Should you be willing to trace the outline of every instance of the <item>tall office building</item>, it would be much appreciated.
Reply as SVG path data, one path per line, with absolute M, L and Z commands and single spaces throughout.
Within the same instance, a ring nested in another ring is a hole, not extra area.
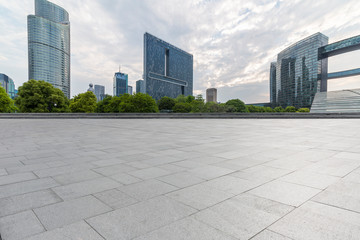
M 120 95 L 128 93 L 128 74 L 123 73 L 119 72 L 118 72 L 116 73 L 115 73 L 113 81 L 113 95 L 116 96 L 120 96 Z
M 323 46 L 328 44 L 328 37 L 320 33 L 316 33 L 298 42 L 279 53 L 278 56 L 276 66 L 276 70 L 274 68 L 275 65 L 271 65 L 271 71 L 270 75 L 271 81 L 271 96 L 272 102 L 284 107 L 289 106 L 294 106 L 298 108 L 303 107 L 310 107 L 317 92 L 320 92 L 321 78 L 321 74 L 327 72 L 327 59 L 319 60 L 318 57 L 318 49 Z M 276 72 L 276 88 L 275 90 L 273 75 L 275 70 Z
M 128 94 L 133 95 L 133 87 L 132 86 L 128 86 Z
M 270 66 L 270 103 L 275 105 L 276 103 L 276 64 L 277 64 L 276 62 L 272 62 Z
M 165 96 L 175 98 L 179 95 L 193 95 L 193 56 L 190 54 L 148 33 L 144 33 L 144 70 L 145 92 L 157 100 Z
M 213 102 L 217 103 L 217 89 L 215 88 L 209 88 L 211 89 L 207 89 L 206 92 L 206 102 Z
M 70 25 L 68 12 L 62 8 L 46 0 L 35 0 L 35 15 L 28 15 L 28 57 L 29 79 L 42 80 L 50 83 L 55 87 L 61 89 L 68 98 L 70 98 Z
M 140 80 L 136 81 L 136 93 L 145 93 L 145 85 L 144 80 Z
M 4 88 L 6 92 L 7 93 L 8 93 L 11 98 L 14 99 L 16 95 L 15 85 L 13 80 L 5 74 L 0 73 L 0 86 Z
M 94 88 L 94 92 L 97 98 L 97 101 L 102 101 L 105 97 L 105 86 L 99 85 L 95 85 Z

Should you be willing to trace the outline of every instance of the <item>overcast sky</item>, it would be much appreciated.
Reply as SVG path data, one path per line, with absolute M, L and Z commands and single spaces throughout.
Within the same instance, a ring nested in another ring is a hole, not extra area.
M 269 102 L 269 70 L 270 62 L 275 60 L 278 53 L 293 43 L 317 32 L 321 32 L 330 38 L 330 43 L 360 34 L 360 0 L 354 0 L 201 0 L 51 0 L 65 9 L 70 13 L 71 29 L 71 96 L 87 91 L 89 83 L 105 85 L 107 93 L 112 94 L 112 81 L 114 73 L 121 67 L 122 72 L 129 73 L 129 85 L 135 86 L 135 82 L 142 78 L 143 66 L 143 33 L 148 32 L 194 55 L 194 94 L 204 94 L 207 87 L 218 87 L 218 97 L 221 102 L 238 97 L 247 103 Z M 0 72 L 8 75 L 14 80 L 17 87 L 28 80 L 27 41 L 27 15 L 34 14 L 34 0 L 0 0 Z M 350 53 L 329 59 L 329 71 L 337 71 L 360 67 L 360 51 Z M 360 77 L 329 81 L 329 90 L 360 88 Z

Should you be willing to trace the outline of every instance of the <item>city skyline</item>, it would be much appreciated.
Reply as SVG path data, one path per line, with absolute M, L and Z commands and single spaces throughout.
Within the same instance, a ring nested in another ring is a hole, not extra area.
M 247 2 L 221 1 L 185 1 L 165 2 L 143 1 L 139 4 L 133 1 L 69 1 L 51 0 L 69 12 L 72 25 L 71 32 L 72 36 L 71 97 L 86 90 L 87 82 L 92 82 L 106 86 L 107 94 L 111 88 L 114 71 L 120 63 L 124 72 L 129 73 L 129 85 L 133 85 L 143 76 L 142 35 L 148 32 L 194 54 L 194 95 L 201 93 L 205 96 L 206 89 L 210 87 L 218 88 L 218 99 L 222 102 L 232 98 L 239 98 L 247 102 L 269 102 L 269 66 L 279 52 L 296 42 L 319 31 L 330 37 L 330 43 L 357 35 L 360 24 L 359 13 L 353 10 L 360 8 L 360 3 L 353 1 L 318 1 L 315 5 L 309 1 L 292 1 L 291 3 L 282 1 L 254 1 Z M 17 88 L 27 80 L 27 49 L 26 16 L 34 12 L 33 1 L 17 0 L 0 4 L 0 10 L 3 14 L 0 18 L 0 24 L 4 26 L 4 36 L 0 41 L 0 71 L 6 74 L 14 80 Z M 329 62 L 329 71 L 331 72 L 360 67 L 354 60 L 359 58 L 359 51 L 333 58 Z M 358 88 L 360 84 L 359 77 L 329 81 L 329 90 L 349 88 Z M 127 15 L 121 18 L 113 17 L 122 8 Z

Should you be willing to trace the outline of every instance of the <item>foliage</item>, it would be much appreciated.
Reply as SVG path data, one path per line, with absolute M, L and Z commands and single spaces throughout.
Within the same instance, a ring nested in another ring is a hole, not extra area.
M 176 103 L 172 110 L 173 110 L 174 113 L 189 113 L 192 109 L 192 108 L 191 104 L 187 103 L 185 103 L 179 102 L 181 103 Z
M 227 110 L 227 106 L 224 104 L 218 104 L 214 102 L 209 102 L 205 104 L 205 106 L 206 112 L 215 113 L 225 113 Z
M 186 102 L 189 103 L 193 102 L 195 99 L 195 97 L 191 95 L 190 95 L 186 97 Z
M 264 107 L 265 112 L 272 113 L 270 112 L 274 112 L 274 110 L 270 107 Z
M 279 107 L 275 107 L 274 110 L 274 112 L 284 112 L 285 111 L 280 105 Z
M 237 99 L 233 99 L 226 102 L 227 107 L 228 106 L 231 106 L 235 107 L 235 112 L 248 112 L 246 105 L 241 100 Z
M 98 102 L 97 105 L 96 112 L 99 113 L 107 113 L 106 108 L 110 103 L 113 97 L 109 95 L 106 95 L 104 99 L 103 100 Z
M 308 108 L 302 108 L 298 109 L 298 112 L 303 113 L 309 113 L 310 111 L 310 109 Z
M 97 107 L 97 100 L 96 96 L 93 92 L 89 91 L 88 92 L 79 94 L 72 99 L 71 98 L 70 104 L 70 108 L 71 112 L 80 113 L 94 113 Z
M 156 102 L 150 95 L 142 93 L 136 93 L 136 94 L 131 96 L 131 102 L 134 106 L 134 112 L 139 113 L 154 113 L 158 112 L 158 108 Z
M 165 97 L 161 98 L 158 102 L 159 111 L 160 110 L 170 110 L 175 106 L 176 102 L 173 98 L 168 97 Z
M 286 106 L 285 112 L 296 112 L 296 108 L 292 106 L 288 106 L 287 108 Z
M 6 92 L 5 89 L 0 86 L 0 113 L 11 113 L 16 111 L 18 109 L 14 106 L 14 102 Z
M 176 103 L 185 103 L 187 100 L 185 96 L 184 95 L 180 95 L 175 99 Z
M 18 96 L 15 101 L 16 104 L 20 111 L 26 113 L 37 113 L 60 112 L 69 112 L 69 101 L 61 90 L 54 87 L 51 84 L 44 81 L 29 80 L 29 81 L 23 84 L 23 86 L 19 87 Z

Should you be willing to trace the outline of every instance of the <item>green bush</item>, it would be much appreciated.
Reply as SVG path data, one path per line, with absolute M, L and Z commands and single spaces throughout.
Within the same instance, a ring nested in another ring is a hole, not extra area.
M 285 112 L 296 112 L 296 108 L 293 106 L 288 106 L 287 108 L 286 106 Z
M 186 97 L 186 102 L 189 103 L 193 102 L 195 99 L 195 97 L 191 95 L 190 95 Z
M 184 95 L 180 95 L 175 99 L 176 103 L 184 103 L 188 100 L 187 99 Z
M 0 86 L 0 113 L 11 113 L 16 111 L 18 109 L 14 106 L 14 102 L 6 92 L 5 89 Z
M 113 97 L 109 95 L 106 95 L 106 96 L 103 100 L 98 102 L 97 105 L 96 112 L 99 113 L 107 113 L 109 112 L 107 108 L 112 100 Z
M 205 104 L 205 110 L 206 112 L 215 113 L 222 113 L 226 112 L 226 105 L 224 104 L 220 104 L 213 102 L 209 102 Z
M 231 106 L 235 107 L 235 112 L 248 112 L 248 110 L 245 104 L 241 100 L 237 99 L 233 99 L 226 102 L 227 107 L 228 106 Z
M 265 112 L 270 113 L 275 111 L 270 107 L 264 107 Z
M 142 93 L 136 93 L 136 94 L 131 96 L 131 102 L 134 107 L 134 112 L 137 113 L 155 113 L 159 111 L 156 102 L 150 95 Z
M 181 103 L 176 103 L 172 110 L 173 110 L 174 113 L 188 113 L 192 110 L 192 106 L 188 103 L 184 103 L 180 102 Z
M 298 109 L 298 112 L 303 113 L 309 113 L 310 111 L 310 109 L 308 108 L 302 108 Z
M 97 100 L 96 96 L 93 92 L 87 91 L 89 92 L 79 94 L 72 99 L 70 101 L 70 108 L 71 112 L 76 113 L 94 113 L 97 107 Z
M 284 112 L 285 111 L 280 105 L 279 107 L 275 107 L 274 110 L 274 112 Z
M 158 102 L 158 107 L 160 111 L 163 110 L 173 110 L 171 109 L 175 106 L 176 102 L 173 98 L 168 97 L 165 97 L 161 98 Z

